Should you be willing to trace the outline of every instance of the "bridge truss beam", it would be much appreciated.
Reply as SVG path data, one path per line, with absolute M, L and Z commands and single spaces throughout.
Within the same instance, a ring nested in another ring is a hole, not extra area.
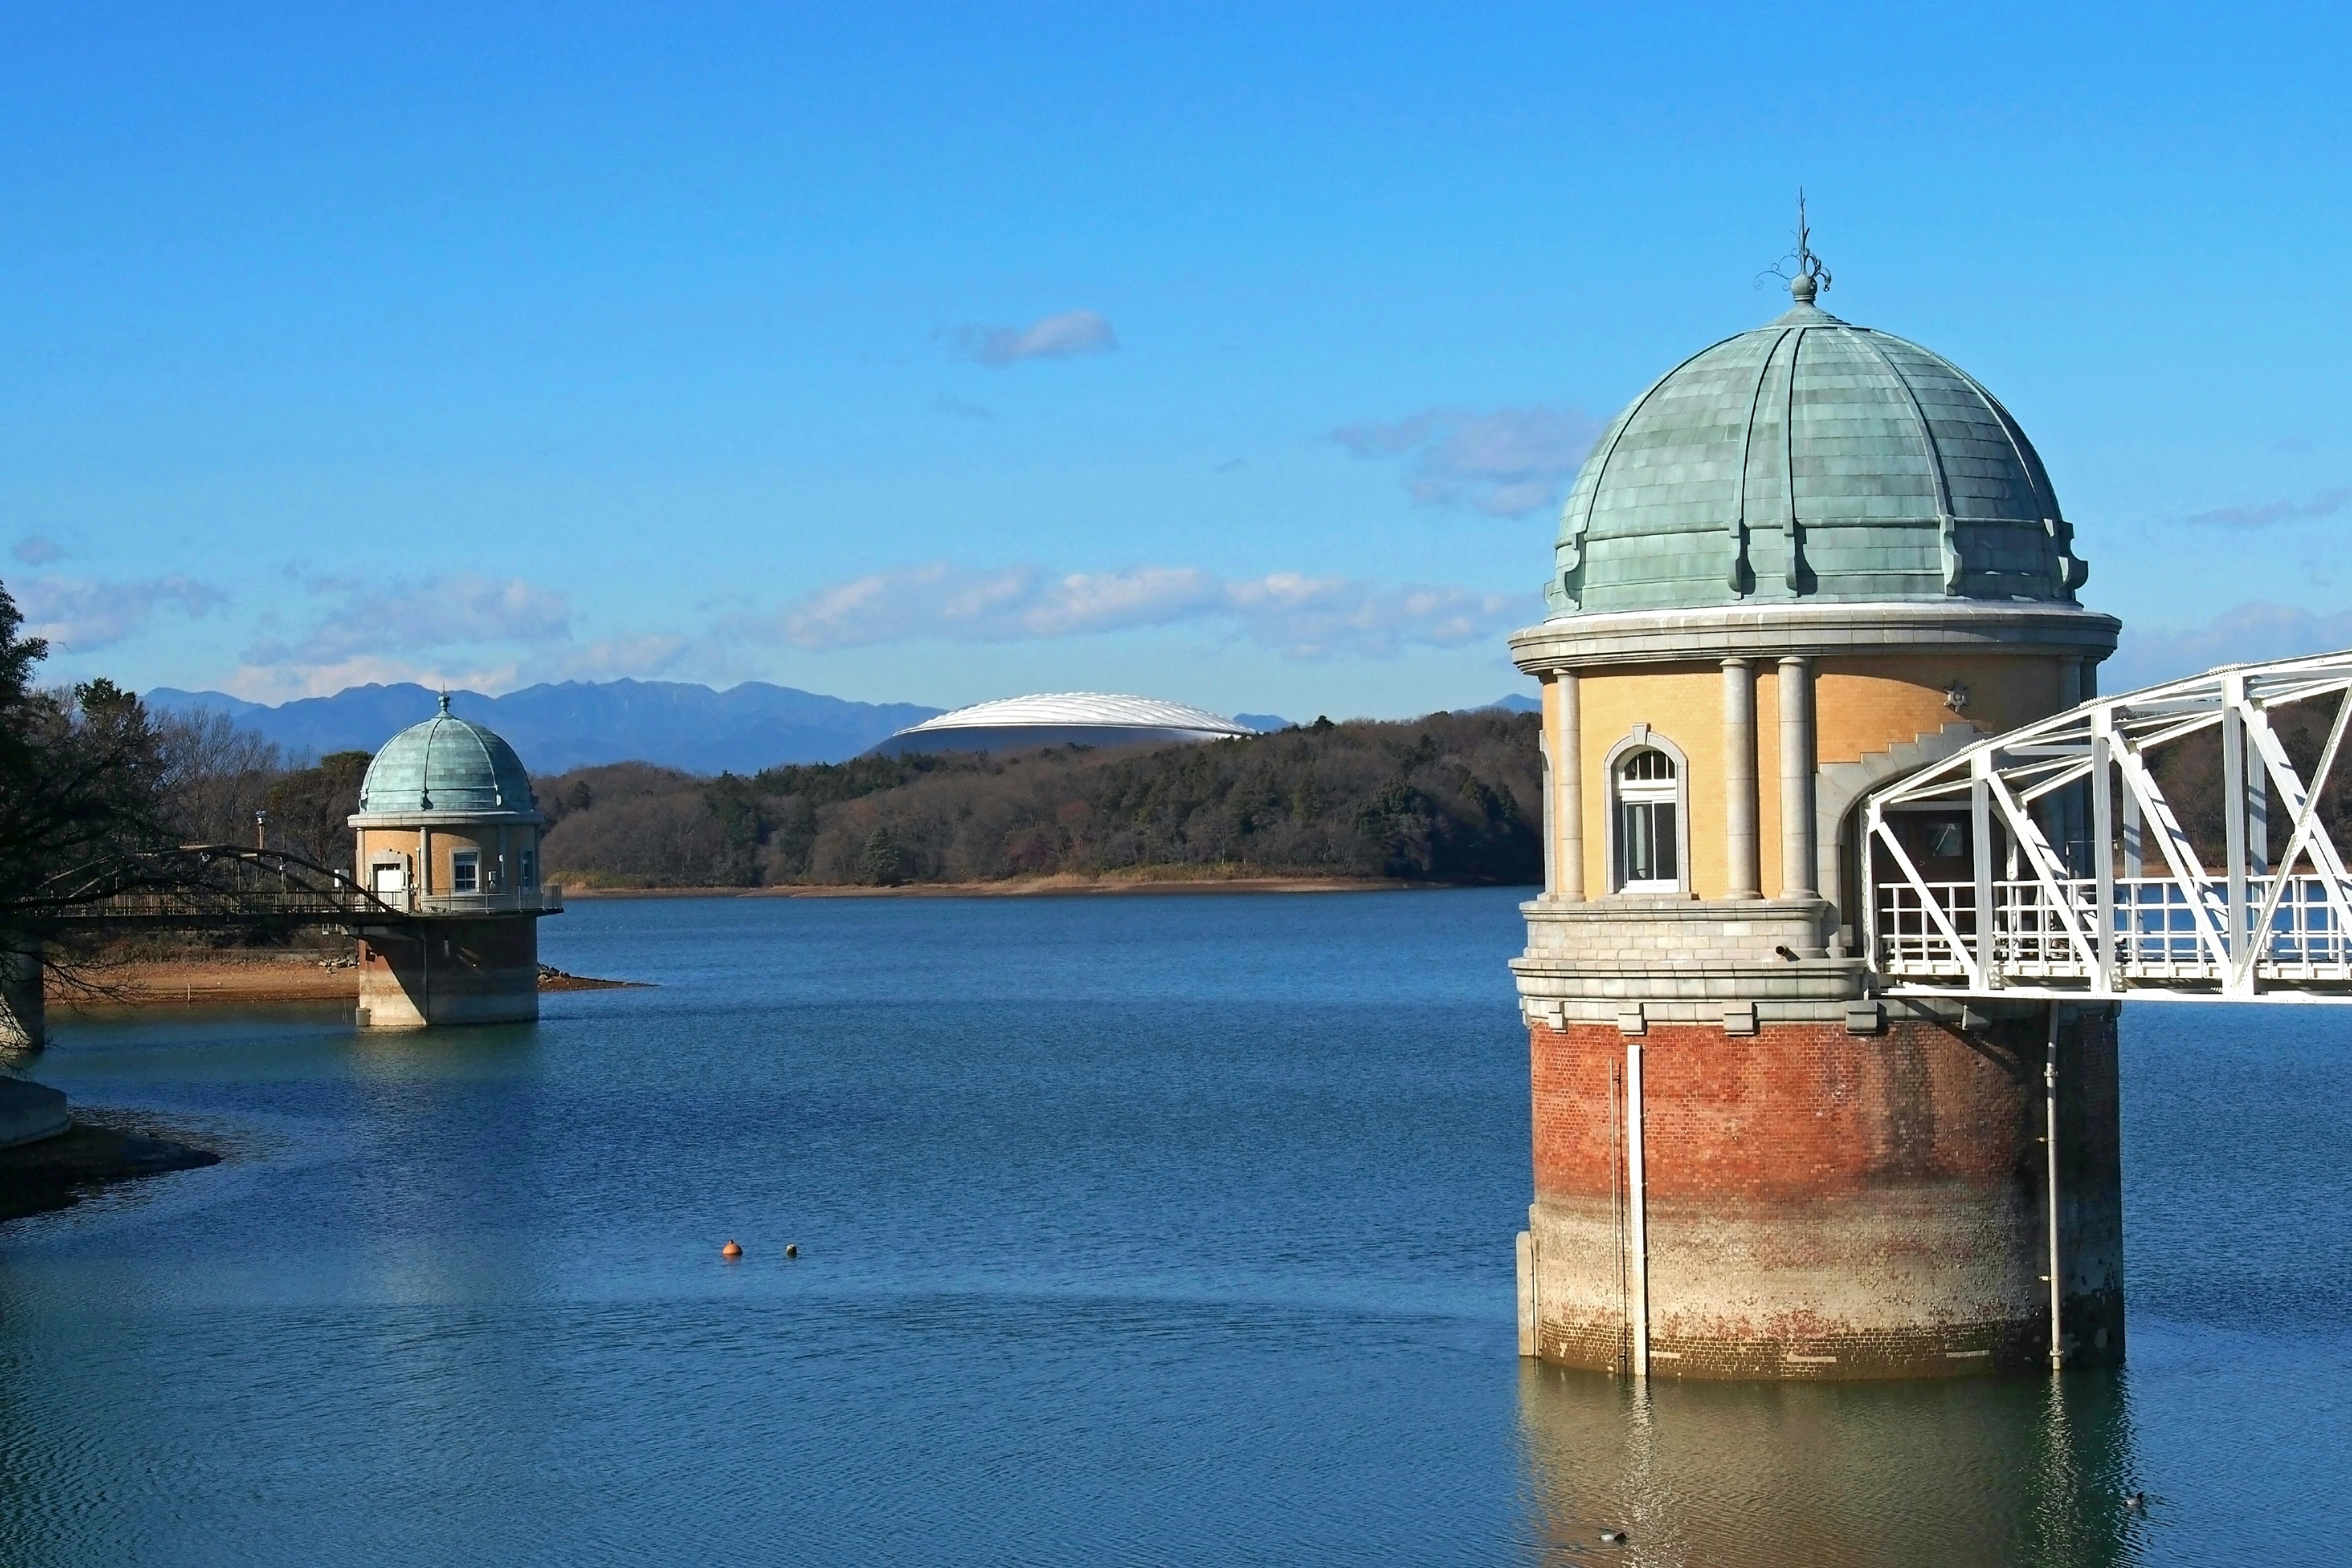
M 1861 869 L 1867 952 L 1885 994 L 2106 1000 L 2135 997 L 2352 1002 L 2352 880 L 2322 806 L 2352 724 L 2352 651 L 2211 670 L 2193 678 L 2101 700 L 1980 742 L 1873 793 L 1863 804 Z M 2282 710 L 2304 703 L 2331 715 L 2324 741 L 2301 771 L 2281 734 Z M 2168 751 L 2214 748 L 2218 736 L 2218 779 L 2200 778 L 2201 758 L 2165 770 Z M 2168 798 L 2158 773 L 2194 782 L 2183 801 Z M 2182 823 L 2221 824 L 2201 847 Z

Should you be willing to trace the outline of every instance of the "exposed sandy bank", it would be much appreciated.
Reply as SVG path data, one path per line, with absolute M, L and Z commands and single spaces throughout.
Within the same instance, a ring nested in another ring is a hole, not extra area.
M 359 971 L 347 962 L 322 962 L 313 953 L 236 953 L 195 960 L 141 961 L 107 965 L 91 973 L 109 994 L 94 994 L 64 988 L 51 981 L 47 1004 L 52 1011 L 72 1013 L 173 1006 L 240 1005 L 306 1003 L 356 1005 Z M 572 975 L 543 967 L 539 987 L 542 993 L 629 988 L 647 983 Z
M 754 888 L 725 887 L 645 889 L 564 885 L 567 900 L 683 898 L 789 898 L 793 899 L 1151 895 L 1244 893 L 1330 893 L 1424 889 L 1453 885 L 1389 879 L 1297 877 L 1208 877 L 1180 879 L 1054 877 L 973 882 L 906 884 L 894 887 L 839 885 L 782 885 Z

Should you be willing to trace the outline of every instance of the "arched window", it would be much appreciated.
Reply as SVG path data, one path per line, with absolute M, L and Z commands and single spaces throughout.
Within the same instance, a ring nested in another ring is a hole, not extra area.
M 1676 759 L 1654 745 L 1636 744 L 1612 758 L 1613 870 L 1617 891 L 1636 894 L 1679 893 L 1684 888 L 1682 792 L 1683 783 Z

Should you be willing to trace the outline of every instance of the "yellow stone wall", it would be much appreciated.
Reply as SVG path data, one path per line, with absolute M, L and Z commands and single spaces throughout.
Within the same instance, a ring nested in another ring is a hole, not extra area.
M 526 824 L 436 826 L 431 829 L 432 859 L 430 892 L 442 896 L 451 892 L 454 856 L 462 849 L 476 849 L 481 854 L 483 891 L 489 890 L 491 876 L 503 852 L 507 870 L 500 891 L 514 891 L 520 885 L 521 851 L 531 849 L 536 862 L 538 830 Z M 413 868 L 423 830 L 415 827 L 367 827 L 359 829 L 355 870 L 363 886 L 368 883 L 370 862 L 378 851 L 392 851 L 408 856 Z M 421 891 L 423 885 L 412 869 L 413 886 Z
M 1678 747 L 1688 760 L 1688 884 L 1695 898 L 1723 898 L 1727 888 L 1722 671 L 1718 660 L 1584 670 L 1579 680 L 1582 845 L 1586 897 L 1600 898 L 1611 892 L 1608 835 L 1611 799 L 1604 763 L 1610 751 L 1641 722 Z M 1815 763 L 1849 763 L 1938 731 L 1958 719 L 1984 733 L 1999 732 L 2051 713 L 2061 705 L 2066 660 L 2049 656 L 1931 656 L 1818 658 L 1814 664 Z M 1755 662 L 1759 881 L 1768 898 L 1780 889 L 1780 693 L 1776 660 L 1761 656 Z M 1542 687 L 1545 743 L 1558 766 L 1560 700 L 1555 681 Z M 1946 691 L 1956 680 L 1969 689 L 1967 708 L 1956 715 L 1947 705 Z

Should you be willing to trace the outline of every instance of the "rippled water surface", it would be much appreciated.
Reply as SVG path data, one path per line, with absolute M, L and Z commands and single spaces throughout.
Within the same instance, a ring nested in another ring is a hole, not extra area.
M 1526 1055 L 1504 963 L 1519 943 L 1516 893 L 1037 900 L 655 900 L 586 904 L 545 925 L 545 957 L 569 970 L 657 981 L 657 989 L 551 995 L 538 1026 L 361 1038 L 332 1014 L 188 1015 L 68 1024 L 32 1072 L 89 1104 L 148 1109 L 202 1130 L 233 1158 L 0 1230 L 0 1563 L 2347 1563 L 2352 1547 L 2352 1022 L 2335 1011 L 2135 1006 L 2124 1036 L 2131 1367 L 2121 1374 L 1887 1387 L 1660 1386 L 1646 1401 L 1607 1379 L 1524 1368 L 1513 1353 L 1511 1252 L 1528 1192 Z

